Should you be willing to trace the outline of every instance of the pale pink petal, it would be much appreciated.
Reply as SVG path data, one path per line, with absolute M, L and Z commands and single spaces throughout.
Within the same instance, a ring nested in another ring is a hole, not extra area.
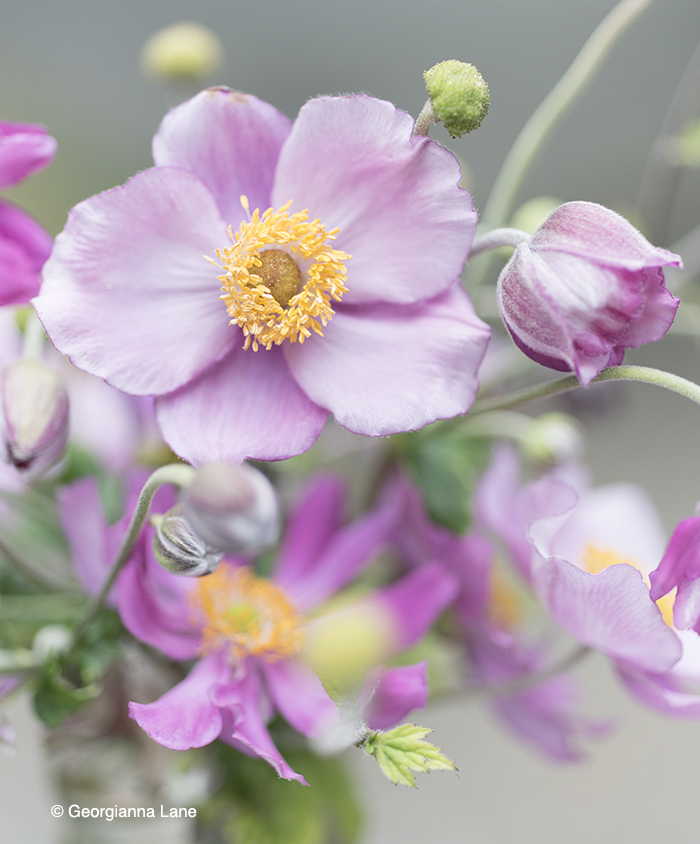
M 44 282 L 35 306 L 54 345 L 78 367 L 104 379 L 117 388 L 136 395 L 160 394 L 177 388 L 222 356 L 232 343 L 241 341 L 239 332 L 230 327 L 225 307 L 221 301 L 217 270 L 204 256 L 215 257 L 215 248 L 225 246 L 229 240 L 212 193 L 195 174 L 176 168 L 153 168 L 134 177 L 127 184 L 98 195 L 75 206 L 44 270 Z
M 682 649 L 678 637 L 664 622 L 657 606 L 651 601 L 648 590 L 639 571 L 628 564 L 612 565 L 594 576 L 563 560 L 552 558 L 541 564 L 536 573 L 536 583 L 543 602 L 556 622 L 582 643 L 599 650 L 616 660 L 626 662 L 644 671 L 667 672 L 681 657 Z
M 308 449 L 319 436 L 328 414 L 308 399 L 290 375 L 281 350 L 277 347 L 255 351 L 237 346 L 222 360 L 201 376 L 177 391 L 158 398 L 156 404 L 157 416 L 164 438 L 177 454 L 196 465 L 214 461 L 242 462 L 246 458 L 269 460 L 285 459 Z
M 248 197 L 251 210 L 258 208 L 262 211 L 269 207 L 274 174 L 280 150 L 290 131 L 291 121 L 271 105 L 252 96 L 218 86 L 205 91 L 170 111 L 166 116 L 153 140 L 153 157 L 156 165 L 180 166 L 193 171 L 207 183 L 218 201 L 223 219 L 236 230 L 245 215 L 240 203 L 242 193 Z
M 53 241 L 47 231 L 22 210 L 9 203 L 0 200 L 0 305 L 19 304 L 26 303 L 39 292 L 40 282 L 40 270 L 50 253 Z
M 469 193 L 457 186 L 462 174 L 454 155 L 427 138 L 412 137 L 413 119 L 390 103 L 362 95 L 342 97 L 313 99 L 303 106 L 280 156 L 273 192 L 273 202 L 276 207 L 293 200 L 292 211 L 310 210 L 310 219 L 320 218 L 327 229 L 341 229 L 333 246 L 354 256 L 347 263 L 349 292 L 344 297 L 345 303 L 393 302 L 408 303 L 430 297 L 446 289 L 459 276 L 473 239 L 477 219 Z
M 474 313 L 471 303 L 461 287 L 453 286 L 448 292 L 420 305 L 390 306 L 367 306 L 339 309 L 325 329 L 323 338 L 313 336 L 303 344 L 288 345 L 285 353 L 294 377 L 313 402 L 330 410 L 341 425 L 356 433 L 377 436 L 418 429 L 431 422 L 465 413 L 472 406 L 478 386 L 476 374 L 490 336 L 490 330 Z
M 62 528 L 69 544 L 73 566 L 84 589 L 92 595 L 97 593 L 105 581 L 111 561 L 107 532 L 107 525 L 101 501 L 97 480 L 93 477 L 86 477 L 68 486 L 60 487 L 57 493 L 58 513 Z
M 271 697 L 275 707 L 293 728 L 307 737 L 316 737 L 334 725 L 338 717 L 337 708 L 325 690 L 318 676 L 312 669 L 300 662 L 293 660 L 285 660 L 272 663 L 261 663 L 261 668 Z
M 222 717 L 218 707 L 211 698 L 218 685 L 226 683 L 232 673 L 229 665 L 216 653 L 199 661 L 186 678 L 155 702 L 149 704 L 129 703 L 129 714 L 150 737 L 160 744 L 175 750 L 184 750 L 209 744 L 219 736 L 222 728 Z

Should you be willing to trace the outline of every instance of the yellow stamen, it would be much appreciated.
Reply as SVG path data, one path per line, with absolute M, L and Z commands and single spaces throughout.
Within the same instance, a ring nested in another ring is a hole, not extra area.
M 488 607 L 489 616 L 497 626 L 506 631 L 514 629 L 521 621 L 523 617 L 523 603 L 522 598 L 516 590 L 515 584 L 500 567 L 494 567 L 491 572 L 490 579 L 490 593 Z
M 291 201 L 278 210 L 270 208 L 261 215 L 257 208 L 250 217 L 247 197 L 241 195 L 240 202 L 249 217 L 249 222 L 243 221 L 234 236 L 231 226 L 228 232 L 233 244 L 215 252 L 225 273 L 219 277 L 223 291 L 221 298 L 226 305 L 232 323 L 240 326 L 245 336 L 244 348 L 263 346 L 268 349 L 285 341 L 301 343 L 314 332 L 319 335 L 334 313 L 330 300 L 340 301 L 345 291 L 346 271 L 344 262 L 352 256 L 326 245 L 327 241 L 335 239 L 338 229 L 327 232 L 319 220 L 308 221 L 308 210 L 288 214 Z M 262 257 L 268 250 L 288 256 L 289 260 L 277 258 L 273 261 Z M 293 276 L 297 279 L 297 288 L 288 280 Z
M 270 581 L 263 578 L 257 578 L 247 566 L 237 567 L 224 563 L 212 574 L 201 578 L 191 594 L 191 605 L 195 615 L 195 621 L 202 626 L 201 653 L 207 653 L 227 647 L 232 658 L 236 660 L 252 654 L 271 662 L 287 658 L 299 652 L 305 640 L 300 617 L 282 590 Z
M 612 565 L 625 564 L 632 566 L 642 573 L 646 586 L 650 585 L 649 577 L 641 569 L 640 565 L 632 559 L 623 558 L 610 548 L 601 548 L 592 544 L 586 544 L 582 556 L 582 562 L 585 570 L 592 574 L 598 574 Z M 664 621 L 669 627 L 673 627 L 673 609 L 676 593 L 675 587 L 671 592 L 659 599 L 656 603 L 660 610 Z

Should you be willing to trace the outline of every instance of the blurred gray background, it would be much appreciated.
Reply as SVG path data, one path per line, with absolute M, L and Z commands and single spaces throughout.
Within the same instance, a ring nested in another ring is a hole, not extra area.
M 114 4 L 90 0 L 1 0 L 0 5 L 0 120 L 43 122 L 60 143 L 54 165 L 7 195 L 27 208 L 54 233 L 61 231 L 68 209 L 79 200 L 119 183 L 150 164 L 150 139 L 170 101 L 167 94 L 140 77 L 137 60 L 143 43 L 155 30 L 178 20 L 198 20 L 216 31 L 225 44 L 229 64 L 216 82 L 258 95 L 293 117 L 308 96 L 363 91 L 389 100 L 416 116 L 425 99 L 421 72 L 442 59 L 456 58 L 475 63 L 490 84 L 492 109 L 479 132 L 455 142 L 438 126 L 431 135 L 452 148 L 469 167 L 475 205 L 482 208 L 498 168 L 522 125 L 571 62 L 587 36 L 615 3 L 609 0 L 434 0 L 428 5 L 409 0 L 360 0 L 339 4 L 310 0 L 253 3 L 217 0 L 122 0 Z M 594 658 L 582 668 L 588 714 L 617 719 L 618 731 L 591 746 L 591 757 L 580 766 L 555 767 L 512 739 L 492 720 L 482 702 L 436 704 L 422 719 L 435 728 L 434 738 L 460 765 L 460 774 L 422 776 L 418 793 L 388 785 L 369 758 L 353 760 L 358 787 L 370 805 L 364 844 L 434 840 L 475 844 L 614 842 L 642 844 L 668 840 L 683 844 L 699 841 L 697 792 L 700 781 L 700 723 L 666 720 L 631 701 L 618 687 L 604 659 Z M 700 4 L 695 0 L 657 0 L 622 39 L 583 97 L 552 135 L 525 184 L 521 199 L 542 195 L 598 201 L 623 211 L 634 203 L 646 157 L 679 80 L 700 37 Z M 612 414 L 585 417 L 589 460 L 595 481 L 633 480 L 648 487 L 669 529 L 693 510 L 700 495 L 700 408 L 644 385 L 624 388 Z M 54 843 L 60 826 L 48 814 L 53 797 L 41 764 L 40 731 L 20 699 L 9 710 L 18 732 L 18 755 L 0 759 L 0 840 L 3 844 Z M 695 340 L 671 336 L 653 347 L 628 356 L 628 362 L 660 366 L 699 380 Z M 700 222 L 700 171 L 686 172 L 670 225 L 670 243 Z

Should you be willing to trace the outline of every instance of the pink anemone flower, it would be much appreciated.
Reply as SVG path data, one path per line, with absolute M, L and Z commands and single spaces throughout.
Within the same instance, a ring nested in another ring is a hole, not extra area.
M 0 200 L 0 305 L 19 304 L 27 302 L 38 293 L 40 284 L 40 270 L 51 252 L 52 240 L 49 234 L 32 218 L 20 209 L 4 200 Z M 55 139 L 48 135 L 42 126 L 31 124 L 0 122 L 0 190 L 11 187 L 47 166 L 53 159 L 57 145 Z
M 321 739 L 338 727 L 339 711 L 302 655 L 308 615 L 363 570 L 385 546 L 396 517 L 394 507 L 382 507 L 343 527 L 342 522 L 343 489 L 336 478 L 324 477 L 313 483 L 289 520 L 272 578 L 258 577 L 244 558 L 224 560 L 215 573 L 198 579 L 173 575 L 159 566 L 151 549 L 152 527 L 142 537 L 111 595 L 129 632 L 177 661 L 199 658 L 185 679 L 153 703 L 130 703 L 130 715 L 159 744 L 179 750 L 203 746 L 219 738 L 243 752 L 266 760 L 284 778 L 306 781 L 290 767 L 274 744 L 266 725 L 277 711 L 302 735 Z M 370 615 L 379 615 L 386 621 L 387 659 L 420 639 L 457 591 L 453 577 L 436 562 L 386 588 L 369 594 L 361 602 Z M 100 506 L 96 484 L 89 478 L 63 489 L 60 512 L 78 573 L 88 591 L 95 591 L 105 575 L 107 554 L 126 527 L 125 521 L 108 529 L 96 514 Z M 373 671 L 358 701 L 370 728 L 383 729 L 394 725 L 413 709 L 425 706 L 427 695 L 426 665 L 422 664 Z M 160 490 L 159 509 L 171 503 L 169 490 Z M 84 523 L 82 514 L 88 514 L 89 526 Z
M 458 187 L 460 172 L 455 156 L 426 137 L 412 137 L 412 119 L 387 102 L 359 95 L 309 100 L 294 123 L 264 101 L 222 87 L 204 91 L 166 115 L 153 141 L 154 167 L 75 207 L 46 267 L 44 287 L 34 303 L 54 345 L 78 366 L 131 395 L 156 395 L 157 416 L 165 438 L 177 454 L 196 464 L 213 460 L 280 459 L 303 452 L 315 442 L 329 413 L 350 431 L 375 437 L 417 428 L 468 411 L 477 390 L 476 374 L 489 338 L 489 328 L 478 319 L 458 279 L 475 234 L 476 216 L 469 193 Z

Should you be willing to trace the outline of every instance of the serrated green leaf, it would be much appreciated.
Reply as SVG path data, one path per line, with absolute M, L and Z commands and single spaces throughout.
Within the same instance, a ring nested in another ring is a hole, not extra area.
M 405 724 L 386 732 L 375 732 L 369 736 L 364 746 L 365 751 L 370 755 L 374 756 L 383 772 L 392 783 L 416 787 L 412 771 L 425 772 L 432 770 L 456 770 L 455 764 L 436 746 L 424 740 L 424 736 L 432 731 L 428 728 L 411 724 Z

